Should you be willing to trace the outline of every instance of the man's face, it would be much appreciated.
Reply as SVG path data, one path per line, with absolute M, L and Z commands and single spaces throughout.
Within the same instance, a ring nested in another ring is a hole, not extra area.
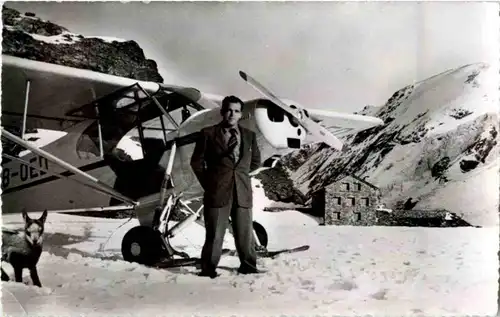
M 228 107 L 226 112 L 222 114 L 224 122 L 231 126 L 236 126 L 238 122 L 241 118 L 242 117 L 241 108 L 241 104 L 239 103 L 230 103 Z

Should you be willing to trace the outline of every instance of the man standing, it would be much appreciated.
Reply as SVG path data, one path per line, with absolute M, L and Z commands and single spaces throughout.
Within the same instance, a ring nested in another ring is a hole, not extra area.
M 240 262 L 238 272 L 243 274 L 258 273 L 256 265 L 256 253 L 253 234 L 252 215 L 252 188 L 249 173 L 259 167 L 261 159 L 255 133 L 242 127 L 238 123 L 242 116 L 243 101 L 234 96 L 228 96 L 223 99 L 221 109 L 222 121 L 218 124 L 202 129 L 191 159 L 191 166 L 204 190 L 204 217 L 206 232 L 205 242 L 201 253 L 201 271 L 200 276 L 208 276 L 214 279 L 217 275 L 216 268 L 221 256 L 224 236 L 231 216 L 234 239 Z

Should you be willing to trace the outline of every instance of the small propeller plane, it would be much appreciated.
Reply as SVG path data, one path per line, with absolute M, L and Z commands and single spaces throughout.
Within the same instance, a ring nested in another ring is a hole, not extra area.
M 188 256 L 173 249 L 168 240 L 189 223 L 200 220 L 203 191 L 189 164 L 199 130 L 220 121 L 220 96 L 204 93 L 195 88 L 140 81 L 91 71 L 6 55 L 2 55 L 2 138 L 4 143 L 2 155 L 2 213 L 41 212 L 45 210 L 66 213 L 88 211 L 134 210 L 140 225 L 127 232 L 122 241 L 122 253 L 125 260 L 153 265 L 162 257 L 173 259 L 173 255 Z M 292 101 L 280 99 L 248 74 L 240 70 L 240 77 L 263 96 L 245 102 L 241 125 L 256 132 L 263 159 L 271 159 L 269 166 L 284 153 L 314 142 L 322 142 L 341 152 L 344 145 L 338 137 L 350 132 L 360 131 L 382 124 L 381 120 L 373 117 L 320 110 L 307 109 Z M 38 145 L 30 141 L 26 132 L 41 128 L 55 137 Z M 168 222 L 175 207 L 188 214 L 187 219 L 168 229 Z M 254 223 L 256 237 L 261 246 L 267 246 L 267 234 L 261 225 Z

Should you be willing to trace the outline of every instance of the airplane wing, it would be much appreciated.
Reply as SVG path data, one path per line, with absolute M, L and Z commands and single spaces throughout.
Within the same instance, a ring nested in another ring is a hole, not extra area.
M 67 172 L 54 174 L 50 177 L 68 178 L 66 174 L 70 172 L 84 178 L 82 185 L 93 188 L 125 202 L 135 204 L 134 200 L 130 199 L 92 175 L 77 168 L 75 162 L 81 162 L 79 157 L 60 158 L 33 145 L 29 142 L 17 136 L 23 125 L 24 118 L 26 118 L 26 129 L 36 128 L 60 131 L 65 130 L 76 123 L 89 118 L 97 118 L 96 103 L 108 99 L 113 100 L 117 108 L 126 107 L 138 99 L 147 98 L 148 94 L 155 95 L 159 92 L 175 91 L 179 95 L 199 101 L 204 98 L 197 89 L 187 87 L 171 86 L 158 83 L 141 81 L 102 73 L 6 55 L 2 55 L 2 108 L 1 131 L 3 144 L 7 141 L 19 145 L 58 166 Z M 9 156 L 9 151 L 4 151 L 2 163 L 7 165 L 13 160 L 18 159 L 17 154 Z M 16 166 L 29 166 L 34 169 L 38 168 L 30 165 L 31 161 L 25 161 Z M 47 169 L 44 173 L 52 174 L 53 169 Z
M 26 59 L 3 54 L 2 59 L 2 124 L 6 129 L 13 128 L 18 129 L 22 128 L 23 115 L 26 109 L 27 116 L 26 121 L 26 128 L 39 128 L 53 130 L 63 130 L 84 118 L 70 115 L 70 111 L 121 88 L 139 83 L 147 91 L 153 93 L 159 89 L 159 84 L 115 76 L 97 72 Z
M 337 136 L 342 137 L 348 134 L 364 130 L 381 125 L 385 122 L 379 118 L 372 116 L 337 112 L 328 110 L 324 110 L 307 108 L 303 108 L 312 120 L 320 124 Z

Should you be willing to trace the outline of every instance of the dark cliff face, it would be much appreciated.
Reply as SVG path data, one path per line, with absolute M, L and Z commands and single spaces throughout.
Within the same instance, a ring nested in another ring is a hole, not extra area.
M 2 11 L 3 31 L 3 38 L 2 53 L 5 54 L 28 59 L 95 71 L 103 73 L 145 81 L 163 82 L 163 79 L 158 72 L 157 65 L 155 61 L 146 58 L 143 51 L 135 41 L 127 41 L 123 42 L 115 41 L 110 43 L 98 38 L 89 38 L 71 33 L 65 28 L 49 21 L 45 21 L 38 18 L 32 13 L 21 14 L 17 11 L 4 6 Z M 39 36 L 44 37 L 42 41 Z
M 254 177 L 260 180 L 267 198 L 276 202 L 291 203 L 299 205 L 304 205 L 307 199 L 297 190 L 295 188 L 293 183 L 288 176 L 287 172 L 280 166 L 276 166 L 276 167 L 264 170 Z

